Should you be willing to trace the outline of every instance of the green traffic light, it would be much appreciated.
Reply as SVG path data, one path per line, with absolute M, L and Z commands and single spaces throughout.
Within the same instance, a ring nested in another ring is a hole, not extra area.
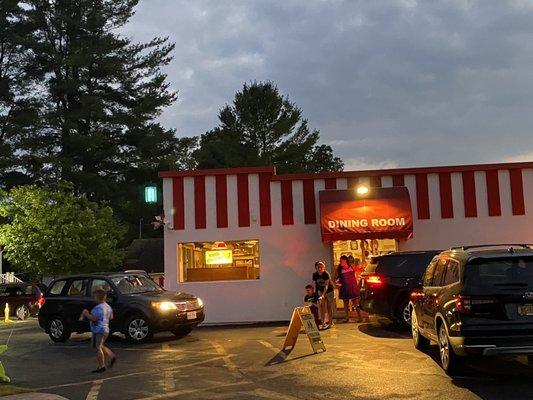
M 145 186 L 144 191 L 144 197 L 145 203 L 157 203 L 157 187 L 155 186 Z

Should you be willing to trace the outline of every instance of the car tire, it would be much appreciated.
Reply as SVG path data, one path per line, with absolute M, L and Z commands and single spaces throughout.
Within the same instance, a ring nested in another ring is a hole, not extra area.
M 185 326 L 183 327 L 178 327 L 171 330 L 171 333 L 175 335 L 177 337 L 182 337 L 186 336 L 192 332 L 193 328 L 190 326 Z
M 411 329 L 414 347 L 418 350 L 423 350 L 429 348 L 430 344 L 430 340 L 425 337 L 421 335 L 418 324 L 416 313 L 413 308 L 412 313 L 411 322 Z
M 14 312 L 16 317 L 20 320 L 24 320 L 30 317 L 31 315 L 31 313 L 29 309 L 26 305 L 21 305 L 17 307 L 16 308 Z
M 71 336 L 71 332 L 65 321 L 63 317 L 57 316 L 52 316 L 48 322 L 48 326 L 47 331 L 48 329 L 49 336 L 53 342 L 64 342 L 68 340 Z
M 128 342 L 135 344 L 139 344 L 144 343 L 153 337 L 153 330 L 146 316 L 142 314 L 136 314 L 128 318 L 125 325 L 124 333 Z
M 400 328 L 407 330 L 411 329 L 411 312 L 408 298 L 399 303 L 394 316 L 395 317 L 395 321 Z
M 455 375 L 459 373 L 463 370 L 464 364 L 464 357 L 457 356 L 453 349 L 450 342 L 446 328 L 443 322 L 438 329 L 438 338 L 439 356 L 441 363 L 443 369 L 447 375 Z

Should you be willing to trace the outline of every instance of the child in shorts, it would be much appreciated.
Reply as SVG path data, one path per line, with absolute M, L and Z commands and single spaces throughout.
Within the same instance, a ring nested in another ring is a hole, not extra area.
M 304 288 L 306 289 L 306 294 L 304 298 L 304 302 L 309 306 L 314 318 L 317 327 L 320 326 L 319 309 L 319 298 L 318 294 L 314 291 L 314 287 L 312 285 L 308 285 Z
M 90 326 L 92 334 L 92 347 L 96 349 L 97 353 L 98 368 L 91 372 L 96 373 L 101 373 L 106 371 L 106 363 L 105 365 L 106 356 L 109 360 L 109 369 L 113 366 L 116 361 L 116 356 L 109 347 L 104 344 L 109 334 L 109 322 L 113 317 L 113 312 L 110 306 L 106 303 L 107 295 L 105 290 L 101 289 L 96 289 L 93 294 L 97 304 L 90 312 L 86 309 L 83 310 L 82 317 L 87 318 L 90 322 Z

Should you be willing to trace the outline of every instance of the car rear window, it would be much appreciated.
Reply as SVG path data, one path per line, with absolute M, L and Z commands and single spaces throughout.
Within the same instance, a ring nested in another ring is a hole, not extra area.
M 517 288 L 533 288 L 533 257 L 504 257 L 506 258 L 488 259 L 483 258 L 475 259 L 467 263 L 465 270 L 465 284 L 469 287 L 483 287 L 500 288 L 503 290 Z
M 52 284 L 48 292 L 49 295 L 60 295 L 66 283 L 66 280 L 59 280 L 61 281 L 57 281 Z
M 421 277 L 424 273 L 431 260 L 439 253 L 435 252 L 430 253 L 401 254 L 381 256 L 373 258 L 372 262 L 366 268 L 365 272 L 373 272 L 393 277 Z
M 12 296 L 31 295 L 32 293 L 32 289 L 31 285 L 3 285 L 5 286 L 0 286 L 0 295 L 5 296 Z

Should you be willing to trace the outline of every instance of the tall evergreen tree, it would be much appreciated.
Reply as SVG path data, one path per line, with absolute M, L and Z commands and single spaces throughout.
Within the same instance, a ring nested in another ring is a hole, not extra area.
M 35 131 L 35 126 L 38 122 L 38 105 L 25 94 L 36 90 L 33 74 L 28 70 L 26 62 L 30 51 L 24 46 L 24 40 L 29 33 L 28 28 L 22 21 L 23 10 L 18 0 L 1 0 L 0 5 L 0 183 L 8 182 L 12 185 L 28 183 L 28 172 L 37 177 L 40 173 L 41 169 L 34 158 L 33 144 L 28 138 L 28 134 Z
M 334 156 L 331 147 L 327 145 L 318 145 L 319 137 L 319 130 L 310 130 L 306 119 L 302 119 L 302 112 L 296 105 L 280 94 L 278 89 L 272 82 L 255 82 L 244 85 L 242 91 L 237 92 L 232 106 L 227 105 L 219 113 L 220 126 L 202 135 L 199 148 L 194 154 L 200 168 L 268 165 L 275 164 L 279 172 L 314 172 L 343 170 L 343 163 L 339 158 Z
M 157 37 L 146 43 L 135 43 L 119 32 L 132 16 L 137 0 L 25 0 L 22 8 L 21 25 L 30 33 L 24 37 L 23 47 L 27 52 L 26 63 L 27 79 L 37 81 L 38 89 L 26 94 L 27 100 L 40 105 L 38 122 L 32 131 L 32 141 L 39 144 L 31 152 L 39 171 L 39 176 L 22 164 L 19 168 L 32 180 L 48 184 L 61 180 L 73 182 L 77 191 L 96 201 L 108 200 L 119 216 L 132 223 L 142 218 L 149 222 L 155 211 L 141 207 L 140 188 L 145 182 L 157 180 L 156 172 L 161 169 L 190 167 L 190 151 L 196 139 L 177 138 L 173 130 L 163 128 L 155 119 L 176 100 L 176 93 L 172 91 L 161 68 L 171 62 L 174 45 L 165 38 Z

